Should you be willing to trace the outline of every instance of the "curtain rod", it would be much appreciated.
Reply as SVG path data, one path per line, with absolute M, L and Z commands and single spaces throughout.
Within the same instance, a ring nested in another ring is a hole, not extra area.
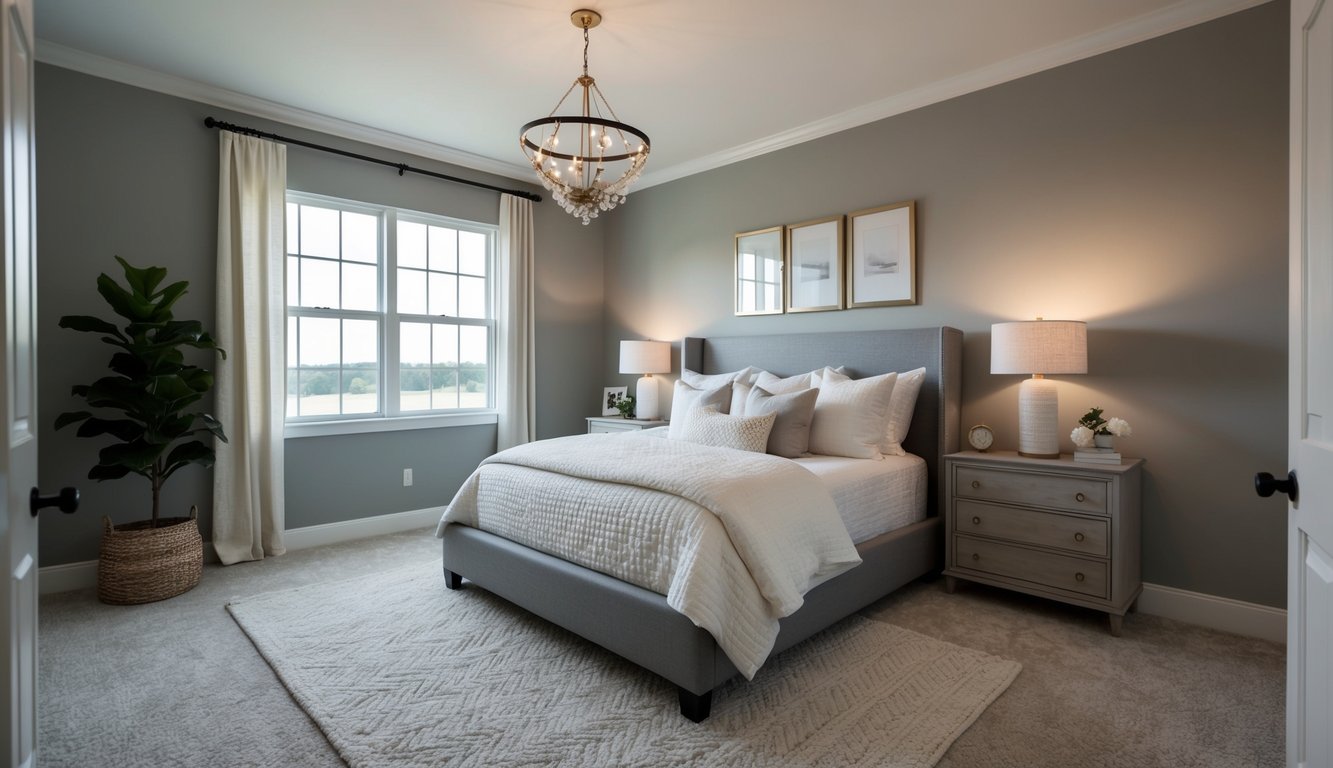
M 412 172 L 456 183 L 464 184 L 512 195 L 537 202 L 542 200 L 541 196 L 528 192 L 508 189 L 481 182 L 465 179 L 389 161 L 335 148 L 281 136 L 276 134 L 217 120 L 210 116 L 205 118 L 204 125 L 208 128 L 215 128 L 300 146 L 395 168 L 401 177 L 406 172 Z

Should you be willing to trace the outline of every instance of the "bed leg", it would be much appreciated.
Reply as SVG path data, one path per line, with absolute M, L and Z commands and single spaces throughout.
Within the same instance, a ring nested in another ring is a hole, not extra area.
M 680 711 L 683 716 L 696 723 L 701 722 L 709 717 L 711 709 L 711 701 L 713 692 L 711 690 L 703 694 L 695 694 L 682 687 L 678 688 Z
M 445 577 L 447 588 L 451 590 L 457 590 L 461 588 L 462 582 L 462 577 L 458 574 L 451 571 L 446 568 L 443 572 Z

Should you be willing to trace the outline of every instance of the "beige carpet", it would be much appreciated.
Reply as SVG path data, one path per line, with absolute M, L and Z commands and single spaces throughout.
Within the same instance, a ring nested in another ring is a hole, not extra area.
M 360 579 L 312 585 L 233 602 L 228 608 L 298 701 L 351 766 L 526 765 L 931 766 L 1020 672 L 1019 664 L 856 616 L 768 662 L 753 682 L 736 681 L 714 694 L 713 717 L 697 725 L 679 716 L 672 685 L 475 587 L 450 593 L 436 568 L 414 566 Z

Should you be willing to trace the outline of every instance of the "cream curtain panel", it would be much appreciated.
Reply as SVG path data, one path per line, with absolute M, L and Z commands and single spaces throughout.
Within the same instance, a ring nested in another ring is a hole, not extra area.
M 503 193 L 500 198 L 499 235 L 499 296 L 497 304 L 497 398 L 498 402 L 497 449 L 502 450 L 534 440 L 536 435 L 534 325 L 535 288 L 534 283 L 534 238 L 531 201 Z
M 222 563 L 229 564 L 283 554 L 284 504 L 283 450 L 285 361 L 284 226 L 286 179 L 286 146 L 265 140 L 221 130 L 217 276 L 217 340 L 228 356 L 216 366 L 216 411 L 229 442 L 215 441 L 213 544 Z

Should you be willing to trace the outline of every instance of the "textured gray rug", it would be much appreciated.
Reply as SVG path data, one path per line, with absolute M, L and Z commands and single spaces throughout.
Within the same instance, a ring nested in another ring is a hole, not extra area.
M 930 766 L 1014 679 L 1021 665 L 887 624 L 854 617 L 769 661 L 753 682 L 735 681 L 715 693 L 712 718 L 697 726 L 679 715 L 672 685 L 479 589 L 449 592 L 436 568 L 412 567 L 364 578 L 306 586 L 230 603 L 231 614 L 342 756 L 351 766 L 594 766 L 726 765 L 731 766 Z

